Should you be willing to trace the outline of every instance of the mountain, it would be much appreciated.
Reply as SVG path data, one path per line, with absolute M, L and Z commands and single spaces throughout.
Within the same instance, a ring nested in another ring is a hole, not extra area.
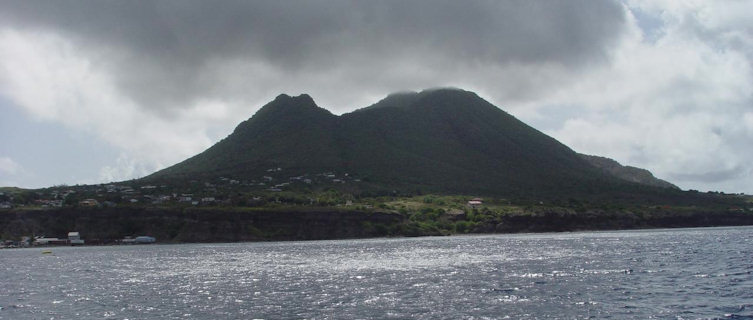
M 240 123 L 230 135 L 205 151 L 180 163 L 146 177 L 143 181 L 166 181 L 207 180 L 225 177 L 256 182 L 270 171 L 279 168 L 289 177 L 329 172 L 358 178 L 346 186 L 339 186 L 355 193 L 386 194 L 390 192 L 413 193 L 429 192 L 539 198 L 591 197 L 595 195 L 642 194 L 655 194 L 659 188 L 642 185 L 645 181 L 640 179 L 630 181 L 615 177 L 613 170 L 607 170 L 555 140 L 522 122 L 471 92 L 457 89 L 436 89 L 419 92 L 406 92 L 391 95 L 371 106 L 339 116 L 317 106 L 311 97 L 305 94 L 295 97 L 281 95 L 263 107 L 249 119 Z
M 661 179 L 654 177 L 652 173 L 645 169 L 622 165 L 618 162 L 612 159 L 604 157 L 592 155 L 578 154 L 592 165 L 601 169 L 605 172 L 609 174 L 624 180 L 645 185 L 654 186 L 664 188 L 670 188 L 679 190 L 679 188 L 673 184 Z
M 187 160 L 158 172 L 147 178 L 191 179 L 209 179 L 214 177 L 225 176 L 247 179 L 259 178 L 270 168 L 283 167 L 289 171 L 301 172 L 315 170 L 316 172 L 333 170 L 339 167 L 342 163 L 336 142 L 338 117 L 326 110 L 318 107 L 308 95 L 294 97 L 279 95 L 276 99 L 261 108 L 253 117 L 239 124 L 230 135 L 205 151 Z

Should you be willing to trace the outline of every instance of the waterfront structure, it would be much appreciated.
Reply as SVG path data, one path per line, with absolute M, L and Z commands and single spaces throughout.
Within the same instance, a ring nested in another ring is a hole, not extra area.
M 70 245 L 82 245 L 84 244 L 84 240 L 81 239 L 79 232 L 72 231 L 74 232 L 68 232 L 68 241 Z

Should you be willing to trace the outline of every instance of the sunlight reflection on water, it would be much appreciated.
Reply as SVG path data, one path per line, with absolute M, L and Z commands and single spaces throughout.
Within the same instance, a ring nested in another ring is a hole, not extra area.
M 753 317 L 753 227 L 638 231 L 443 237 L 330 241 L 55 248 L 53 255 L 41 255 L 38 248 L 0 251 L 3 290 L 0 294 L 0 319 L 83 318 L 245 319 L 250 318 L 421 318 L 597 318 L 736 318 Z

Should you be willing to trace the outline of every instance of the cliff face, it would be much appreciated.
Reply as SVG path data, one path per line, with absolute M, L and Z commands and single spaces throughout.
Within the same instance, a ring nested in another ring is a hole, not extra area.
M 225 242 L 279 240 L 303 240 L 375 237 L 387 235 L 386 228 L 380 227 L 400 223 L 403 218 L 399 215 L 390 213 L 325 210 L 310 210 L 305 212 L 287 211 L 246 211 L 215 209 L 210 210 L 194 209 L 156 209 L 134 208 L 76 209 L 63 208 L 56 210 L 43 210 L 0 212 L 0 230 L 4 238 L 12 239 L 30 235 L 44 235 L 52 237 L 63 237 L 70 231 L 79 231 L 89 244 L 109 243 L 127 236 L 149 235 L 157 238 L 159 242 Z
M 472 227 L 462 229 L 440 229 L 411 221 L 408 216 L 394 213 L 327 210 L 289 211 L 216 209 L 151 209 L 135 208 L 32 210 L 26 211 L 0 211 L 0 239 L 19 239 L 23 236 L 40 235 L 51 237 L 65 237 L 69 231 L 78 231 L 88 244 L 108 244 L 128 236 L 148 235 L 156 238 L 161 243 L 202 242 L 229 242 L 252 241 L 341 239 L 392 236 L 432 236 L 456 233 L 494 233 L 545 232 L 650 228 L 695 227 L 753 225 L 753 214 L 737 210 L 719 209 L 712 210 L 696 209 L 645 208 L 640 211 L 591 209 L 586 211 L 578 211 L 566 208 L 551 207 L 547 208 L 532 208 L 520 213 L 501 215 L 487 215 L 481 220 L 471 223 L 466 214 L 439 218 L 439 220 L 461 220 Z

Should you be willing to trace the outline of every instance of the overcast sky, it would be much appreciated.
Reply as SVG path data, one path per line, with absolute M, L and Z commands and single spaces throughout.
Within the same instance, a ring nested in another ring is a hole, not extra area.
M 0 186 L 40 187 L 61 184 L 99 183 L 141 177 L 200 152 L 229 134 L 235 126 L 280 93 L 309 93 L 319 105 L 337 114 L 365 107 L 392 92 L 449 86 L 470 90 L 579 152 L 610 157 L 624 164 L 645 168 L 685 189 L 753 193 L 753 1 L 528 1 L 217 1 L 0 1 Z

